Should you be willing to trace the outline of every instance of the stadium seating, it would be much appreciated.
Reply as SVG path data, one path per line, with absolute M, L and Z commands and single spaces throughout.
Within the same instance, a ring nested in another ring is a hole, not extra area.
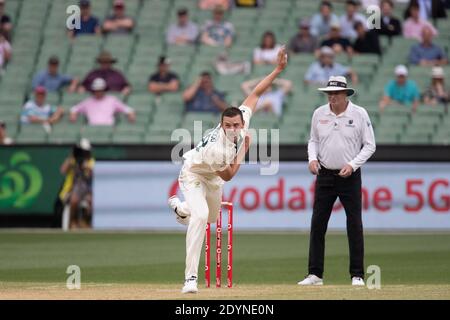
M 126 13 L 135 19 L 136 27 L 132 35 L 118 36 L 83 36 L 70 41 L 64 30 L 67 6 L 75 2 L 70 0 L 6 0 L 6 11 L 11 17 L 14 25 L 13 42 L 13 58 L 7 67 L 6 76 L 0 79 L 0 119 L 8 123 L 8 133 L 19 143 L 71 143 L 82 137 L 88 137 L 95 143 L 136 144 L 144 143 L 155 144 L 175 143 L 171 138 L 172 131 L 181 126 L 192 132 L 195 120 L 203 120 L 203 129 L 215 125 L 219 120 L 217 115 L 184 112 L 184 104 L 179 93 L 156 97 L 147 91 L 148 79 L 155 70 L 159 55 L 166 54 L 172 61 L 172 68 L 180 77 L 182 88 L 186 88 L 203 70 L 212 71 L 216 88 L 226 92 L 226 99 L 230 104 L 237 105 L 242 101 L 243 95 L 239 85 L 245 80 L 262 76 L 270 71 L 271 67 L 255 66 L 250 75 L 221 76 L 213 70 L 214 57 L 224 49 L 201 46 L 183 47 L 165 45 L 165 31 L 170 23 L 176 22 L 176 10 L 183 6 L 190 10 L 191 19 L 201 25 L 211 17 L 211 12 L 198 10 L 196 0 L 126 0 Z M 19 118 L 22 105 L 30 95 L 32 75 L 47 67 L 48 58 L 53 54 L 59 57 L 61 71 L 82 78 L 96 65 L 95 58 L 101 50 L 109 50 L 119 62 L 114 66 L 125 73 L 133 88 L 133 93 L 124 100 L 137 111 L 137 120 L 135 124 L 129 124 L 126 119 L 119 118 L 116 125 L 110 128 L 88 127 L 82 118 L 76 124 L 68 123 L 68 110 L 88 95 L 62 93 L 48 95 L 48 103 L 62 106 L 66 112 L 63 120 L 48 133 L 38 126 L 20 125 Z M 393 76 L 393 70 L 396 64 L 405 63 L 410 46 L 416 42 L 400 37 L 392 41 L 381 37 L 383 57 L 374 55 L 340 56 L 338 61 L 351 67 L 358 73 L 360 80 L 354 102 L 367 108 L 373 122 L 378 143 L 397 144 L 450 144 L 450 114 L 442 107 L 420 106 L 414 115 L 408 108 L 388 107 L 381 115 L 378 109 L 378 101 L 385 85 Z M 285 43 L 296 33 L 299 19 L 310 16 L 317 12 L 318 3 L 314 1 L 294 0 L 266 1 L 266 7 L 259 9 L 245 9 L 235 8 L 226 14 L 226 18 L 234 24 L 237 34 L 234 44 L 228 51 L 230 58 L 237 61 L 251 61 L 254 47 L 259 44 L 263 31 L 270 30 L 275 32 L 278 42 Z M 254 117 L 251 124 L 254 128 L 280 129 L 280 142 L 286 144 L 305 143 L 308 137 L 311 116 L 314 109 L 327 100 L 317 92 L 315 87 L 308 87 L 303 84 L 303 76 L 309 66 L 315 59 L 313 55 L 301 54 L 289 56 L 289 67 L 281 76 L 294 81 L 294 92 L 286 98 L 283 115 L 279 118 L 262 114 Z M 416 81 L 422 91 L 429 85 L 430 69 L 410 65 L 410 77 Z M 450 47 L 450 19 L 436 22 L 440 34 L 435 41 L 449 52 Z M 112 0 L 97 0 L 92 2 L 92 13 L 102 20 L 111 12 Z M 345 11 L 345 4 L 335 3 L 335 11 L 339 16 Z M 401 16 L 406 5 L 395 5 L 395 15 Z M 445 67 L 445 74 L 450 76 L 450 67 Z

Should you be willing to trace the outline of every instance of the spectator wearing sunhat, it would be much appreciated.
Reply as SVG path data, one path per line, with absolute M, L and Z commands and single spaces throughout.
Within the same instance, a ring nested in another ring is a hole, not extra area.
M 41 124 L 48 128 L 49 126 L 54 124 L 59 121 L 62 116 L 64 112 L 63 108 L 54 106 L 52 106 L 46 102 L 46 96 L 47 92 L 46 88 L 42 86 L 39 86 L 34 89 L 34 99 L 29 100 L 23 107 L 21 115 L 21 124 Z
M 33 89 L 39 86 L 42 86 L 46 88 L 48 92 L 57 92 L 63 88 L 63 87 L 68 86 L 68 92 L 75 92 L 78 84 L 78 79 L 72 76 L 60 73 L 58 69 L 60 64 L 58 56 L 51 56 L 48 61 L 48 65 L 46 70 L 41 71 L 34 76 L 32 83 L 32 87 Z
M 133 19 L 125 14 L 125 0 L 115 0 L 113 4 L 113 14 L 112 14 L 106 18 L 103 24 L 103 32 L 107 34 L 127 34 L 131 33 L 134 27 L 135 23 Z
M 119 92 L 125 96 L 131 92 L 131 88 L 129 83 L 123 74 L 119 71 L 113 68 L 112 69 L 112 65 L 117 62 L 117 59 L 113 58 L 109 52 L 104 51 L 96 58 L 101 68 L 95 69 L 88 74 L 83 81 L 79 89 L 80 93 L 82 93 L 91 88 L 93 81 L 97 78 L 101 78 L 105 80 L 109 90 L 115 92 Z
M 412 80 L 408 78 L 408 69 L 403 65 L 399 65 L 395 67 L 395 72 L 396 79 L 390 81 L 386 85 L 384 89 L 384 95 L 380 101 L 379 105 L 381 112 L 389 105 L 393 103 L 402 105 L 411 106 L 413 112 L 416 110 L 419 103 L 420 93 L 416 83 Z
M 11 145 L 13 142 L 12 138 L 8 137 L 7 132 L 7 127 L 6 123 L 0 120 L 0 145 Z
M 169 92 L 175 92 L 179 90 L 180 84 L 179 78 L 177 74 L 170 71 L 170 59 L 164 56 L 161 56 L 158 61 L 157 68 L 158 68 L 157 72 L 152 75 L 149 80 L 148 89 L 151 93 L 158 95 Z
M 366 110 L 350 101 L 349 97 L 355 93 L 354 89 L 347 86 L 346 78 L 342 76 L 331 76 L 325 87 L 317 89 L 327 94 L 328 98 L 328 103 L 316 109 L 312 117 L 310 138 L 308 146 L 309 171 L 318 177 L 315 186 L 313 210 L 311 223 L 308 272 L 308 276 L 297 284 L 304 286 L 323 285 L 325 245 L 325 238 L 327 227 L 335 201 L 339 198 L 345 210 L 347 222 L 347 231 L 350 255 L 349 272 L 352 286 L 364 286 L 364 244 L 362 215 L 361 168 L 376 150 L 373 128 L 368 114 Z
M 352 82 L 354 84 L 356 84 L 358 80 L 356 73 L 350 68 L 342 65 L 334 61 L 335 54 L 332 48 L 324 46 L 320 49 L 318 61 L 312 63 L 306 72 L 304 80 L 306 84 L 314 85 L 317 84 L 326 84 L 330 76 L 343 76 L 347 75 L 351 76 Z
M 114 96 L 105 94 L 108 89 L 106 81 L 101 78 L 96 78 L 92 83 L 91 88 L 92 96 L 84 100 L 70 109 L 70 121 L 75 122 L 79 114 L 86 115 L 89 125 L 99 125 L 112 126 L 115 122 L 115 115 L 118 113 L 126 114 L 130 122 L 135 122 L 135 113 L 132 108 L 126 105 L 120 100 Z
M 432 68 L 431 77 L 431 83 L 424 93 L 423 96 L 424 103 L 428 105 L 433 106 L 440 104 L 447 106 L 450 102 L 450 88 L 446 87 L 445 80 L 445 76 L 443 68 L 438 66 Z
M 303 19 L 298 26 L 298 33 L 291 38 L 289 44 L 289 51 L 291 54 L 304 53 L 314 53 L 318 45 L 317 38 L 311 35 L 310 30 L 310 23 L 308 19 Z
M 101 32 L 99 19 L 95 16 L 91 14 L 91 5 L 89 0 L 80 0 L 79 3 L 81 18 L 80 23 L 80 27 L 78 30 L 77 28 L 68 31 L 69 37 L 73 38 L 80 35 L 93 35 L 95 34 L 100 36 Z

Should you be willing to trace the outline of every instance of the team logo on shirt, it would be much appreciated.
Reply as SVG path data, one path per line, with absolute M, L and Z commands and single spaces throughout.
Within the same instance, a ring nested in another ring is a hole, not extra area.
M 356 126 L 353 124 L 353 120 L 351 118 L 346 125 L 346 127 L 350 127 L 354 128 Z

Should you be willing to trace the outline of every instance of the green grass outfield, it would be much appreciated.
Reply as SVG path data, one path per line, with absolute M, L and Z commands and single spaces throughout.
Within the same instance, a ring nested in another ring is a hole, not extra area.
M 53 288 L 64 287 L 67 277 L 66 270 L 69 265 L 78 265 L 81 269 L 81 282 L 88 287 L 117 285 L 118 287 L 162 289 L 157 298 L 174 297 L 170 294 L 165 295 L 164 291 L 179 290 L 183 281 L 184 265 L 184 234 L 155 232 L 119 233 L 100 232 L 72 233 L 53 232 L 1 231 L 0 236 L 0 292 L 19 292 L 48 286 Z M 381 287 L 406 287 L 409 295 L 411 288 L 423 286 L 424 292 L 433 286 L 442 285 L 436 297 L 431 292 L 429 297 L 450 299 L 450 233 L 385 234 L 368 233 L 365 237 L 365 266 L 378 265 L 381 269 Z M 296 282 L 307 273 L 308 235 L 304 233 L 246 233 L 236 232 L 234 238 L 234 281 L 236 288 L 260 287 L 262 292 L 267 288 L 274 287 L 297 290 Z M 348 247 L 346 235 L 339 233 L 327 234 L 324 287 L 337 288 L 348 286 L 350 280 L 348 273 Z M 203 259 L 200 268 L 200 284 L 203 288 Z M 274 298 L 296 298 L 296 296 L 275 295 Z M 226 298 L 230 289 L 220 289 Z M 225 283 L 226 265 L 222 265 Z M 259 298 L 253 294 L 243 298 Z M 212 283 L 216 280 L 212 269 Z M 3 298 L 15 298 L 13 294 Z M 121 298 L 119 289 L 116 298 Z M 268 292 L 265 298 L 273 297 Z M 226 249 L 226 235 L 223 242 Z M 35 299 L 40 297 L 37 290 Z M 354 298 L 365 297 L 357 294 Z

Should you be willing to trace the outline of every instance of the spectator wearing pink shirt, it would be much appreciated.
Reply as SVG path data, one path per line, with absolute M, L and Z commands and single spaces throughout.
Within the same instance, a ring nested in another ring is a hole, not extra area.
M 410 16 L 404 23 L 403 30 L 403 34 L 405 38 L 414 39 L 421 41 L 422 39 L 422 30 L 426 27 L 430 28 L 435 37 L 438 33 L 431 23 L 427 21 L 420 18 L 420 13 L 418 4 L 413 3 L 410 7 Z
M 70 121 L 73 122 L 77 121 L 78 114 L 83 114 L 87 117 L 89 125 L 103 125 L 112 126 L 115 122 L 115 113 L 122 113 L 127 114 L 128 119 L 131 123 L 135 121 L 135 113 L 133 109 L 123 103 L 117 98 L 113 96 L 106 95 L 107 86 L 105 80 L 101 78 L 96 78 L 91 85 L 92 97 L 88 98 L 71 108 L 70 115 Z

